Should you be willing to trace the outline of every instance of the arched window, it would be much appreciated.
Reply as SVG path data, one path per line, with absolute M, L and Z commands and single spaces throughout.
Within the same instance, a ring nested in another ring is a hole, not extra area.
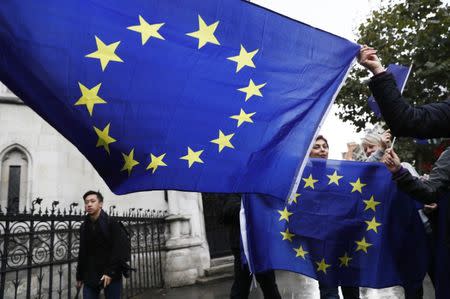
M 0 203 L 2 207 L 7 207 L 9 212 L 16 213 L 23 210 L 29 201 L 29 175 L 30 171 L 29 168 L 30 160 L 25 149 L 22 146 L 14 145 L 9 147 L 0 154 L 1 171 L 0 176 Z

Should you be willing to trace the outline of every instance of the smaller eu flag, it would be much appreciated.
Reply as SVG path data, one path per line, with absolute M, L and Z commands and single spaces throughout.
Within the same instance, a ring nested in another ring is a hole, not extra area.
M 405 86 L 409 76 L 411 70 L 411 66 L 409 66 L 409 67 L 397 64 L 389 64 L 386 70 L 387 71 L 391 73 L 392 73 L 400 90 L 400 92 L 403 92 Z M 368 104 L 371 109 L 375 114 L 377 118 L 381 118 L 381 112 L 377 103 L 373 96 L 371 95 L 368 99 Z
M 267 196 L 245 195 L 243 203 L 246 221 L 246 243 L 250 267 L 255 273 L 273 269 L 281 269 L 300 273 L 331 285 L 357 286 L 379 288 L 400 285 L 416 288 L 421 285 L 427 269 L 428 261 L 426 235 L 414 201 L 396 188 L 386 167 L 379 163 L 368 163 L 315 159 L 311 159 L 305 169 L 301 184 L 291 203 L 287 205 L 283 200 Z
M 214 192 L 248 192 L 269 194 L 287 198 L 307 154 L 312 139 L 342 84 L 359 49 L 357 44 L 279 15 L 245 1 L 227 0 L 63 0 L 33 1 L 11 0 L 0 4 L 0 80 L 12 91 L 78 148 L 93 165 L 114 193 L 120 194 L 139 191 L 161 189 Z

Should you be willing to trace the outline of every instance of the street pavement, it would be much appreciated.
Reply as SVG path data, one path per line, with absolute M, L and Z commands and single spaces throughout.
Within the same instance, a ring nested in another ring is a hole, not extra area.
M 162 289 L 150 290 L 145 293 L 135 297 L 133 299 L 227 299 L 229 298 L 229 293 L 232 283 L 232 279 L 220 282 L 203 285 L 195 285 L 177 288 L 167 289 Z M 312 299 L 319 298 L 318 285 L 316 281 L 308 277 L 293 273 L 282 271 L 276 271 L 278 287 L 283 299 Z M 396 299 L 404 298 L 402 287 L 392 287 L 383 289 L 372 289 L 360 288 L 361 299 Z M 431 282 L 427 276 L 424 282 L 424 299 L 430 299 L 434 298 L 434 291 Z M 263 299 L 262 293 L 259 287 L 252 289 L 249 299 Z

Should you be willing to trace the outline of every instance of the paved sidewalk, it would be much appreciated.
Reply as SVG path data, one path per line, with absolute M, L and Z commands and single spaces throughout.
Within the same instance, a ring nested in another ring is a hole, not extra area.
M 232 279 L 226 281 L 204 285 L 196 285 L 184 287 L 168 289 L 151 290 L 145 293 L 135 297 L 132 299 L 145 299 L 149 298 L 156 299 L 228 299 L 232 283 Z M 312 299 L 319 298 L 318 285 L 316 281 L 307 277 L 293 273 L 281 271 L 277 271 L 277 282 L 282 298 L 291 299 Z M 361 299 L 397 299 L 404 298 L 402 287 L 393 287 L 380 290 L 361 288 Z M 425 292 L 424 299 L 430 299 L 434 298 L 434 292 L 428 276 L 424 285 Z M 249 299 L 264 299 L 259 287 L 252 289 Z

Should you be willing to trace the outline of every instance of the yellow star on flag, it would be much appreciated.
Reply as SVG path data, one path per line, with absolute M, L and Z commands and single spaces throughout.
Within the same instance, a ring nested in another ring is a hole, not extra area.
M 318 266 L 317 271 L 318 272 L 322 271 L 323 272 L 326 274 L 327 272 L 326 273 L 327 268 L 331 267 L 331 264 L 326 264 L 325 259 L 324 261 L 324 257 L 320 262 L 316 262 L 317 266 Z
M 283 237 L 282 241 L 283 240 L 290 240 L 288 241 L 292 242 L 292 238 L 296 235 L 291 233 L 290 234 L 288 227 L 284 232 L 280 232 Z
M 381 224 L 381 223 L 376 222 L 376 220 L 375 216 L 374 216 L 371 221 L 365 221 L 368 226 L 367 229 L 367 231 L 372 230 L 376 232 L 377 234 L 378 232 L 377 227 L 382 225 Z
M 256 96 L 263 97 L 263 96 L 259 90 L 267 84 L 265 83 L 259 85 L 255 85 L 255 84 L 251 78 L 247 87 L 244 87 L 237 90 L 246 93 L 246 95 L 245 102 L 253 96 Z
M 218 149 L 220 153 L 225 147 L 233 148 L 234 150 L 234 146 L 231 143 L 230 141 L 231 139 L 234 135 L 234 133 L 228 135 L 224 135 L 222 131 L 220 129 L 219 131 L 219 137 L 216 139 L 209 141 L 212 143 L 214 143 L 218 145 L 219 147 Z
M 102 130 L 101 130 L 94 126 L 95 133 L 97 134 L 98 138 L 98 140 L 96 146 L 97 147 L 103 146 L 109 155 L 110 154 L 109 145 L 111 143 L 116 142 L 116 139 L 115 139 L 110 136 L 109 135 L 110 123 L 108 123 L 106 127 Z
M 216 30 L 219 23 L 219 21 L 217 21 L 211 25 L 207 25 L 200 15 L 198 15 L 199 26 L 199 30 L 194 32 L 188 33 L 186 35 L 193 37 L 198 39 L 198 49 L 202 48 L 202 47 L 208 43 L 217 44 L 215 45 L 220 45 L 219 41 L 217 39 L 214 34 L 215 30 Z
M 299 246 L 299 248 L 293 248 L 296 253 L 296 257 L 303 257 L 301 258 L 305 259 L 305 255 L 308 254 L 308 251 L 305 251 L 302 246 Z
M 78 83 L 82 95 L 74 105 L 86 105 L 86 107 L 91 117 L 94 107 L 95 104 L 103 104 L 108 103 L 97 95 L 101 86 L 101 82 L 97 85 L 90 89 L 80 83 Z
M 164 40 L 164 37 L 161 36 L 158 31 L 165 23 L 151 24 L 150 24 L 140 15 L 139 14 L 139 19 L 140 25 L 130 26 L 126 28 L 128 29 L 137 32 L 141 34 L 142 44 L 143 45 L 152 37 Z
M 123 62 L 123 61 L 120 57 L 115 54 L 115 52 L 120 43 L 120 41 L 107 45 L 102 42 L 97 36 L 95 36 L 97 48 L 97 51 L 91 53 L 85 56 L 86 57 L 99 59 L 101 63 L 102 70 L 104 71 L 106 67 L 110 61 L 119 62 Z
M 360 192 L 361 194 L 362 192 L 362 187 L 366 186 L 368 184 L 365 184 L 361 183 L 359 177 L 356 182 L 350 182 L 350 183 L 353 187 L 352 191 L 351 191 L 352 193 L 356 191 Z
M 302 179 L 305 183 L 304 188 L 311 187 L 313 190 L 314 188 L 314 184 L 319 181 L 314 179 L 313 178 L 311 173 L 309 177 L 305 179 L 306 178 L 302 178 Z
M 372 195 L 369 200 L 363 200 L 363 201 L 366 205 L 365 209 L 363 210 L 365 211 L 369 209 L 372 209 L 375 213 L 376 209 L 376 206 L 382 203 L 374 200 L 374 196 Z
M 337 173 L 337 171 L 333 171 L 335 172 L 331 175 L 327 175 L 327 176 L 330 180 L 329 179 L 328 185 L 333 184 L 333 183 L 337 185 L 339 185 L 339 180 L 344 176 L 339 176 Z
M 281 216 L 280 215 L 279 221 L 283 220 L 284 218 L 288 223 L 289 221 L 289 217 L 294 213 L 289 212 L 287 209 L 287 207 L 285 207 L 284 210 L 278 210 L 278 212 Z
M 255 66 L 252 60 L 259 50 L 260 49 L 257 49 L 251 52 L 247 52 L 245 48 L 241 44 L 239 55 L 231 57 L 226 58 L 237 63 L 236 73 L 240 71 L 244 66 L 255 68 Z
M 240 114 L 238 115 L 234 115 L 230 117 L 230 118 L 234 119 L 238 121 L 237 123 L 237 127 L 239 127 L 245 122 L 253 123 L 253 121 L 251 118 L 252 116 L 256 114 L 256 112 L 250 113 L 247 114 L 243 109 L 240 109 Z
M 292 202 L 297 203 L 297 198 L 300 197 L 301 194 L 297 193 L 296 193 L 293 195 Z
M 188 161 L 189 169 L 195 162 L 200 163 L 204 163 L 200 158 L 201 153 L 202 155 L 203 150 L 197 151 L 193 151 L 189 146 L 188 148 L 188 154 L 184 156 L 180 157 L 180 159 L 186 160 Z
M 134 167 L 140 163 L 134 159 L 134 148 L 133 148 L 128 155 L 122 153 L 124 161 L 124 165 L 121 170 L 122 171 L 128 170 L 128 175 L 130 175 L 133 168 Z
M 350 266 L 349 265 L 348 266 L 349 262 L 353 259 L 347 255 L 347 252 L 345 252 L 345 255 L 341 257 L 339 257 L 340 263 L 340 267 L 344 266 L 346 267 Z
M 163 162 L 164 156 L 165 158 L 166 153 L 163 154 L 159 156 L 153 156 L 155 155 L 151 154 L 151 161 L 145 170 L 152 169 L 152 173 L 156 173 L 155 172 L 159 166 L 168 166 Z
M 366 241 L 364 236 L 363 239 L 360 241 L 355 241 L 357 245 L 357 249 L 354 251 L 358 251 L 361 250 L 365 252 L 366 254 L 367 252 L 367 248 L 373 245 L 374 244 L 368 243 Z

